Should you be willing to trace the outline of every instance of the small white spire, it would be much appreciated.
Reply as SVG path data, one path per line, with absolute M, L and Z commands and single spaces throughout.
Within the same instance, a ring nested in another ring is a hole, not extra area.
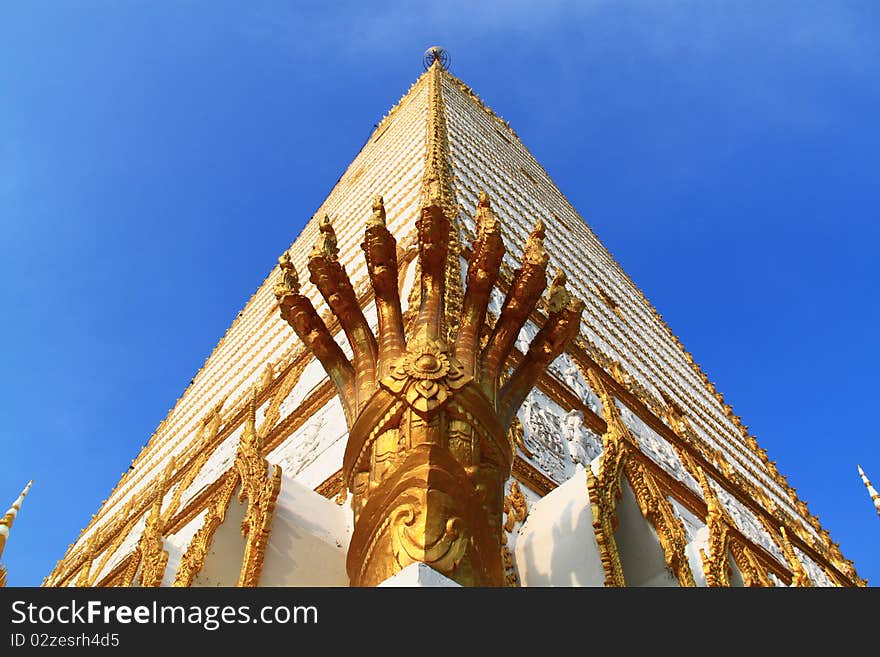
M 871 484 L 861 466 L 857 465 L 859 473 L 863 482 L 866 487 L 875 507 L 880 515 L 880 494 Z
M 30 480 L 19 496 L 0 520 L 0 557 L 2 555 L 10 530 L 25 498 L 34 480 Z

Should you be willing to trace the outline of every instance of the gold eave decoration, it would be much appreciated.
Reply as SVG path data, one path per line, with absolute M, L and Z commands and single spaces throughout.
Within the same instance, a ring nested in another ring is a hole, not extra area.
M 621 479 L 627 477 L 642 515 L 653 525 L 662 548 L 666 564 L 682 586 L 693 587 L 695 583 L 686 553 L 687 538 L 682 522 L 654 477 L 641 463 L 637 455 L 641 453 L 636 438 L 624 423 L 614 399 L 596 369 L 588 368 L 587 377 L 591 387 L 600 399 L 607 429 L 603 436 L 603 450 L 597 474 L 587 467 L 587 483 L 593 518 L 593 525 L 601 560 L 606 573 L 605 586 L 621 587 L 626 585 L 624 574 L 614 534 L 617 523 L 616 505 L 622 494 Z
M 166 489 L 167 481 L 174 468 L 173 458 L 166 469 L 160 485 L 157 490 L 137 548 L 140 562 L 140 570 L 139 581 L 141 586 L 148 587 L 157 587 L 161 586 L 169 556 L 168 552 L 164 548 L 163 533 L 164 525 L 161 510 Z
M 270 532 L 276 503 L 281 486 L 282 471 L 279 465 L 268 463 L 263 454 L 263 438 L 256 430 L 255 422 L 257 390 L 256 389 L 250 403 L 244 429 L 240 439 L 234 466 L 236 477 L 241 483 L 239 502 L 247 502 L 248 506 L 241 524 L 241 531 L 245 539 L 244 557 L 237 586 L 253 587 L 258 585 Z M 199 544 L 195 549 L 201 552 L 206 550 L 214 531 L 223 519 L 226 505 L 221 497 L 222 512 L 220 507 L 209 513 L 207 535 L 198 539 L 206 541 L 203 547 Z M 202 562 L 205 556 L 201 554 L 199 558 Z

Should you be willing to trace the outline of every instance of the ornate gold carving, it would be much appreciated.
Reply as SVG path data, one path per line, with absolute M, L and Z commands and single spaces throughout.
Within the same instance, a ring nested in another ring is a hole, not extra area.
M 85 547 L 84 554 L 84 559 L 80 569 L 76 582 L 76 587 L 91 587 L 93 574 L 91 573 L 92 565 L 96 555 L 97 548 L 99 541 L 99 532 L 95 531 L 89 539 Z
M 851 562 L 845 562 L 836 547 L 831 544 L 830 539 L 826 542 L 822 540 L 821 545 L 821 550 L 819 544 L 816 543 L 814 538 L 810 543 L 810 544 L 814 550 L 818 550 L 821 554 L 822 557 L 828 559 L 832 564 L 833 562 L 835 568 L 839 569 L 841 573 L 846 573 L 848 577 L 855 578 L 855 572 L 851 566 Z M 798 531 L 797 525 L 792 524 L 789 525 L 792 541 L 797 542 L 798 540 L 803 538 Z M 697 366 L 696 367 L 702 379 L 710 389 L 714 388 L 713 386 L 704 373 L 701 372 Z M 64 564 L 65 568 L 71 564 L 77 557 L 77 552 L 70 554 L 71 558 L 66 560 Z M 627 386 L 631 392 L 634 392 L 634 378 L 631 376 Z M 102 538 L 106 541 L 113 532 L 108 531 L 102 531 Z M 815 518 L 811 517 L 807 519 L 813 527 L 816 527 Z M 693 362 L 689 354 L 685 354 L 689 362 Z M 106 559 L 110 550 L 108 549 L 104 554 L 104 558 Z M 160 429 L 164 427 L 167 428 L 164 420 L 161 426 L 160 424 Z M 791 516 L 788 516 L 788 522 L 791 522 Z M 727 487 L 730 482 L 727 482 L 723 484 Z M 673 337 L 679 345 L 677 338 Z M 781 517 L 777 516 L 780 521 L 782 521 Z M 459 81 L 453 79 L 454 83 Z M 757 446 L 756 441 L 753 445 Z M 377 135 L 381 133 L 378 130 Z M 268 440 L 266 445 L 270 444 Z M 748 490 L 744 492 L 748 494 Z M 178 491 L 175 488 L 175 493 Z M 697 417 L 698 420 L 702 418 Z M 55 572 L 60 572 L 60 568 L 59 570 Z M 504 134 L 508 134 L 506 131 Z M 189 399 L 192 399 L 191 395 Z M 170 420 L 168 424 L 171 424 Z M 100 571 L 100 565 L 98 569 Z M 659 315 L 657 315 L 658 319 Z M 660 318 L 661 322 L 662 318 Z
M 326 498 L 338 498 L 338 496 L 345 493 L 345 485 L 343 475 L 343 471 L 340 469 L 334 473 L 318 486 L 314 491 Z
M 730 548 L 730 529 L 735 525 L 718 499 L 714 489 L 708 481 L 702 469 L 696 466 L 696 470 L 707 507 L 707 525 L 709 529 L 709 550 L 708 555 L 701 547 L 700 554 L 707 586 L 712 587 L 730 586 L 730 580 L 728 572 L 728 552 Z
M 129 587 L 133 586 L 137 572 L 141 562 L 141 556 L 140 551 L 137 550 L 127 559 L 125 569 L 120 577 L 119 586 L 122 587 Z
M 260 427 L 258 429 L 258 433 L 265 438 L 268 434 L 276 425 L 280 417 L 280 410 L 282 404 L 297 384 L 310 360 L 304 358 L 292 366 L 274 393 L 272 397 Z
M 732 557 L 742 576 L 746 586 L 774 586 L 766 568 L 756 556 L 752 546 L 744 540 L 735 523 L 719 499 L 703 468 L 698 465 L 683 446 L 679 446 L 678 451 L 685 469 L 696 478 L 701 488 L 706 505 L 706 520 L 709 531 L 709 550 L 708 555 L 702 548 L 700 552 L 706 582 L 708 587 L 730 586 L 728 555 Z
M 170 501 L 163 515 L 163 526 L 167 526 L 179 509 L 182 496 L 190 487 L 206 463 L 213 451 L 211 448 L 222 425 L 222 417 L 221 410 L 225 402 L 225 398 L 212 408 L 211 412 L 203 419 L 199 431 L 195 457 L 186 467 L 186 473 L 175 488 Z
M 518 482 L 514 480 L 510 486 L 510 492 L 504 499 L 503 511 L 506 515 L 504 526 L 504 530 L 508 533 L 513 531 L 516 523 L 525 521 L 528 513 L 527 501 L 520 488 Z M 502 542 L 506 544 L 507 540 L 506 534 L 502 534 Z
M 814 584 L 808 575 L 803 565 L 792 547 L 787 533 L 784 527 L 780 526 L 778 542 L 783 551 L 792 573 L 792 581 L 791 586 L 796 587 L 813 587 Z
M 621 495 L 621 477 L 626 475 L 643 516 L 653 525 L 664 552 L 665 561 L 682 586 L 696 586 L 686 554 L 687 540 L 683 524 L 674 511 L 671 504 L 653 477 L 638 460 L 638 442 L 623 422 L 615 400 L 606 387 L 599 372 L 590 367 L 586 373 L 591 387 L 601 400 L 603 413 L 607 428 L 603 438 L 603 451 L 597 476 L 587 468 L 587 482 L 593 515 L 593 524 L 606 577 L 606 586 L 625 586 L 625 579 L 614 535 L 616 523 L 616 504 Z
M 508 434 L 509 441 L 513 444 L 514 449 L 518 449 L 524 453 L 528 458 L 533 458 L 534 454 L 529 450 L 524 441 L 524 430 L 522 425 L 518 418 L 515 416 L 511 424 Z
M 520 584 L 513 554 L 507 544 L 507 534 L 513 532 L 516 524 L 524 522 L 528 513 L 527 501 L 521 490 L 517 481 L 513 480 L 510 485 L 510 493 L 504 498 L 503 511 L 506 515 L 502 535 L 502 566 L 504 570 L 504 587 L 518 587 Z
M 556 483 L 529 463 L 520 457 L 516 455 L 513 466 L 512 474 L 522 483 L 538 494 L 542 496 L 546 495 L 557 487 Z
M 730 547 L 731 553 L 743 579 L 744 583 L 747 587 L 771 587 L 775 586 L 774 582 L 769 576 L 766 569 L 755 555 L 751 547 L 747 544 L 737 539 L 730 540 Z
M 510 549 L 505 544 L 502 548 L 502 565 L 504 569 L 505 576 L 503 585 L 506 587 L 519 587 L 520 585 L 519 579 L 513 555 Z
M 139 581 L 141 586 L 148 587 L 160 587 L 162 582 L 169 555 L 163 544 L 163 531 L 164 525 L 161 512 L 162 504 L 166 489 L 167 480 L 174 467 L 173 458 L 166 469 L 161 483 L 156 491 L 154 501 L 146 521 L 145 527 L 138 544 L 137 550 L 140 556 L 141 565 Z
M 551 297 L 551 313 L 506 383 L 500 379 L 519 333 L 546 286 L 547 255 L 543 247 L 544 230 L 540 220 L 525 246 L 522 267 L 515 272 L 500 315 L 483 347 L 480 340 L 490 297 L 505 248 L 487 196 L 482 194 L 476 211 L 477 231 L 468 267 L 466 291 L 459 297 L 454 283 L 461 280 L 455 223 L 458 211 L 452 190 L 442 106 L 440 70 L 435 68 L 429 75 L 430 107 L 427 156 L 421 207 L 416 221 L 418 277 L 406 324 L 400 306 L 396 241 L 385 225 L 383 200 L 377 197 L 362 245 L 377 305 L 378 338 L 374 338 L 358 307 L 345 302 L 350 285 L 342 268 L 332 269 L 327 251 L 320 242 L 308 260 L 312 279 L 346 334 L 354 357 L 349 362 L 308 299 L 282 281 L 276 289 L 281 314 L 328 371 L 345 408 L 350 433 L 342 468 L 355 513 L 355 527 L 348 557 L 348 571 L 352 585 L 376 585 L 413 561 L 423 562 L 465 585 L 502 585 L 504 578 L 501 555 L 503 484 L 511 472 L 514 448 L 507 434 L 516 411 L 547 365 L 558 356 L 577 331 L 583 304 L 567 295 L 559 279 Z
M 240 480 L 237 474 L 233 472 L 226 476 L 226 480 L 220 489 L 216 497 L 209 506 L 201 526 L 191 540 L 181 559 L 180 564 L 173 583 L 174 587 L 190 587 L 196 576 L 203 568 L 206 556 L 216 531 L 225 519 L 225 515 L 236 488 Z
M 95 571 L 96 575 L 102 572 L 103 568 L 116 552 L 139 517 L 134 515 L 134 501 L 131 497 L 124 507 L 119 518 L 111 527 L 107 533 L 114 537 L 104 548 L 102 557 Z
M 626 586 L 622 566 L 614 537 L 614 530 L 617 521 L 615 512 L 616 502 L 620 497 L 619 480 L 605 474 L 601 480 L 593 474 L 591 469 L 587 467 L 586 472 L 588 492 L 590 500 L 594 531 L 605 575 L 605 587 L 621 587 Z
M 240 439 L 235 461 L 234 468 L 241 482 L 239 501 L 249 503 L 241 526 L 242 533 L 245 538 L 245 551 L 238 586 L 245 587 L 258 586 L 276 502 L 281 486 L 282 471 L 279 465 L 270 466 L 263 455 L 263 439 L 257 432 L 255 426 L 256 404 L 256 391 L 251 400 L 244 430 Z
M 665 559 L 668 566 L 678 579 L 681 586 L 695 587 L 695 583 L 686 553 L 687 539 L 682 521 L 675 513 L 670 503 L 653 478 L 636 459 L 627 459 L 624 469 L 643 515 L 654 527 L 664 551 Z
M 616 505 L 621 496 L 620 479 L 623 471 L 625 443 L 635 439 L 623 423 L 614 399 L 609 393 L 597 371 L 589 367 L 586 374 L 589 384 L 600 399 L 607 429 L 602 437 L 603 451 L 599 466 L 598 473 L 594 475 L 591 468 L 586 468 L 587 484 L 593 519 L 593 526 L 605 575 L 605 585 L 611 587 L 625 587 L 625 580 L 614 535 L 614 530 L 617 524 Z

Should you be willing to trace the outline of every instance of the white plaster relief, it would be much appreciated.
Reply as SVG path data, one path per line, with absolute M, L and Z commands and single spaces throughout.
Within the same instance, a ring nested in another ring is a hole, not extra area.
M 694 478 L 684 467 L 674 448 L 663 438 L 647 425 L 625 405 L 619 400 L 615 400 L 624 423 L 636 438 L 642 451 L 667 472 L 686 485 L 702 498 L 702 492 L 699 484 Z
M 738 528 L 749 540 L 764 548 L 782 564 L 787 566 L 787 561 L 782 551 L 752 511 L 732 496 L 722 487 L 709 477 L 709 482 L 713 487 L 720 502 L 728 513 L 732 517 Z
M 598 396 L 592 390 L 574 360 L 567 353 L 563 353 L 549 365 L 550 372 L 568 387 L 571 392 L 576 396 L 591 410 L 602 418 L 602 405 Z
M 700 553 L 701 548 L 707 555 L 709 551 L 709 529 L 705 522 L 692 513 L 679 502 L 673 498 L 667 497 L 668 501 L 671 505 L 674 513 L 681 520 L 685 533 L 687 542 L 686 551 L 689 563 L 697 587 L 707 587 L 703 566 L 702 557 Z
M 96 583 L 105 577 L 125 558 L 134 550 L 138 543 L 143 532 L 146 522 L 147 515 L 145 512 L 133 526 L 114 553 L 101 570 L 95 580 Z M 102 557 L 99 557 L 95 563 L 99 562 Z
M 313 463 L 323 451 L 347 433 L 343 410 L 339 398 L 335 397 L 314 414 L 299 428 L 269 454 L 268 460 L 281 466 L 285 475 L 295 479 Z
M 517 413 L 523 428 L 523 443 L 532 455 L 529 460 L 550 478 L 559 483 L 569 478 L 575 471 L 577 463 L 583 466 L 601 452 L 601 439 L 583 425 L 582 415 L 577 411 L 567 412 L 538 390 L 532 390 Z
M 793 546 L 794 551 L 814 585 L 818 587 L 835 587 L 835 583 L 831 580 L 823 569 L 814 561 L 796 546 Z
M 279 408 L 279 423 L 289 416 L 302 402 L 311 392 L 327 379 L 326 373 L 321 363 L 314 357 L 304 369 L 297 383 L 282 402 Z
M 206 488 L 216 481 L 218 477 L 228 471 L 233 465 L 239 441 L 245 426 L 241 425 L 216 448 L 190 486 L 181 496 L 180 509 L 186 508 L 190 501 Z
M 188 523 L 177 532 L 164 538 L 164 547 L 169 555 L 161 586 L 166 587 L 172 586 L 182 559 L 193 537 L 203 525 L 208 509 L 206 508 L 200 512 Z

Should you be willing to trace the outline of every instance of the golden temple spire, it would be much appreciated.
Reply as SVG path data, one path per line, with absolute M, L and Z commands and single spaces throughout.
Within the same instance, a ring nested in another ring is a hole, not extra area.
M 12 526 L 23 501 L 27 494 L 34 480 L 30 480 L 19 496 L 0 520 L 0 556 L 2 556 L 9 533 Z M 6 569 L 0 564 L 0 588 L 6 585 Z
M 874 505 L 879 515 L 880 515 L 880 495 L 868 479 L 860 465 L 857 465 L 859 473 L 863 482 L 866 487 Z

